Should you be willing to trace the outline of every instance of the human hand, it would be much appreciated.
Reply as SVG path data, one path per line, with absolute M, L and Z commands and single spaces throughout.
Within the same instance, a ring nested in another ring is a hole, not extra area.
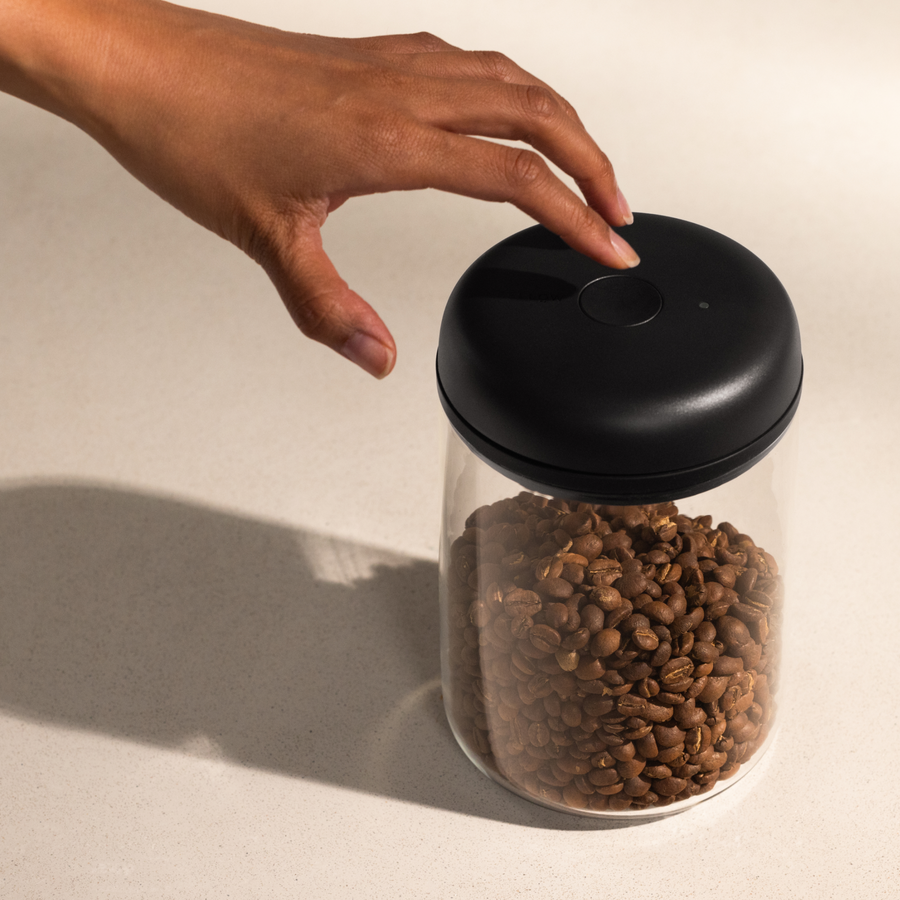
M 99 141 L 138 179 L 190 217 L 241 248 L 265 269 L 302 333 L 336 350 L 378 378 L 392 370 L 397 352 L 392 336 L 373 308 L 344 282 L 324 251 L 320 230 L 328 215 L 353 196 L 430 187 L 485 200 L 510 202 L 562 237 L 571 247 L 618 269 L 638 264 L 633 249 L 609 227 L 629 223 L 631 215 L 609 163 L 565 99 L 501 54 L 462 51 L 428 34 L 345 39 L 290 33 L 154 0 L 19 0 L 68 36 L 44 61 L 6 89 L 68 118 Z M 585 199 L 580 198 L 554 174 L 541 155 L 574 178 Z M 517 139 L 532 146 L 515 148 L 479 138 Z

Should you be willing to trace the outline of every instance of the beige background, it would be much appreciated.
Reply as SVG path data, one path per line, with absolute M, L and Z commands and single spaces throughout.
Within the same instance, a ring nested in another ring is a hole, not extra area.
M 207 0 L 209 8 L 295 30 L 348 36 L 428 29 L 465 48 L 502 50 L 566 94 L 611 157 L 633 208 L 695 220 L 743 242 L 771 265 L 794 298 L 802 329 L 807 376 L 802 410 L 793 626 L 778 741 L 764 762 L 733 790 L 687 814 L 640 827 L 610 827 L 543 811 L 479 776 L 452 740 L 439 703 L 436 590 L 441 415 L 432 375 L 442 305 L 460 272 L 488 245 L 529 223 L 518 211 L 429 192 L 362 199 L 340 210 L 325 227 L 326 244 L 343 275 L 382 312 L 401 348 L 396 372 L 380 384 L 297 334 L 260 269 L 153 197 L 76 129 L 9 98 L 0 98 L 0 876 L 3 896 L 21 898 L 510 898 L 580 896 L 717 898 L 898 896 L 900 793 L 896 770 L 900 717 L 897 665 L 898 358 L 900 198 L 900 7 L 888 0 L 810 0 L 738 2 L 535 0 L 298 4 L 277 0 Z

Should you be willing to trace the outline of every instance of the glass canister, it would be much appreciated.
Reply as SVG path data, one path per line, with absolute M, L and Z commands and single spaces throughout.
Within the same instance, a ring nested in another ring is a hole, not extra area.
M 442 323 L 437 361 L 439 394 L 448 419 L 440 574 L 443 693 L 449 722 L 463 750 L 482 772 L 522 796 L 554 809 L 598 817 L 641 818 L 677 812 L 712 796 L 740 778 L 766 752 L 776 721 L 793 440 L 788 430 L 799 403 L 803 369 L 798 324 L 789 297 L 772 271 L 738 243 L 702 226 L 659 215 L 639 214 L 622 233 L 641 252 L 642 264 L 626 273 L 606 268 L 577 253 L 540 225 L 524 230 L 493 247 L 470 267 L 451 294 Z

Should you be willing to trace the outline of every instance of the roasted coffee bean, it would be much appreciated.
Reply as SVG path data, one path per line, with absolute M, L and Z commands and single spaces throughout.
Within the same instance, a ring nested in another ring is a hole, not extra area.
M 647 704 L 641 717 L 653 723 L 661 723 L 669 721 L 673 715 L 672 707 L 658 702 L 658 696 Z
M 552 600 L 564 600 L 572 596 L 574 589 L 571 583 L 560 577 L 550 576 L 536 582 L 534 586 L 534 591 L 542 597 Z
M 672 644 L 668 641 L 662 641 L 653 653 L 650 660 L 650 666 L 653 668 L 658 668 L 665 664 L 672 656 Z
M 587 533 L 574 538 L 571 549 L 572 551 L 581 555 L 587 559 L 588 563 L 599 556 L 603 551 L 602 538 L 592 533 Z
M 556 602 L 550 603 L 544 608 L 545 621 L 547 625 L 553 628 L 558 629 L 562 627 L 568 622 L 569 610 L 565 604 Z
M 717 638 L 725 644 L 727 648 L 740 647 L 751 641 L 750 633 L 745 623 L 736 617 L 729 615 L 724 615 L 716 621 Z
M 572 563 L 565 563 L 562 568 L 561 577 L 576 587 L 581 585 L 585 579 L 585 570 L 583 566 Z
M 603 629 L 604 625 L 604 612 L 595 603 L 586 603 L 580 611 L 581 625 L 588 630 L 591 635 L 595 634 Z
M 605 715 L 614 709 L 616 701 L 609 697 L 595 696 L 588 696 L 581 701 L 583 710 L 585 714 L 593 716 L 601 716 Z
M 695 641 L 691 652 L 691 656 L 697 663 L 710 663 L 715 661 L 720 654 L 716 646 L 710 642 L 699 642 Z
M 656 724 L 653 729 L 653 733 L 657 743 L 660 748 L 668 748 L 684 744 L 686 732 L 676 725 L 672 725 Z
M 601 678 L 606 673 L 606 669 L 599 659 L 591 657 L 583 657 L 580 662 L 574 673 L 577 678 L 583 681 L 588 681 Z
M 670 660 L 663 665 L 660 670 L 660 681 L 663 686 L 672 689 L 672 686 L 690 678 L 694 669 L 694 664 L 688 657 L 679 657 Z
M 623 598 L 628 599 L 632 599 L 643 593 L 648 588 L 648 578 L 639 570 L 623 574 L 621 578 L 615 583 L 615 587 Z
M 623 598 L 620 592 L 616 588 L 609 585 L 599 585 L 592 588 L 588 593 L 588 599 L 606 613 L 610 613 L 622 607 L 623 603 Z
M 644 605 L 641 611 L 650 621 L 659 624 L 668 626 L 672 624 L 675 618 L 675 614 L 667 604 L 659 600 L 655 600 Z
M 564 672 L 574 672 L 577 668 L 580 662 L 581 658 L 577 650 L 572 650 L 558 649 L 554 655 L 557 663 L 560 669 Z
M 608 628 L 597 632 L 592 639 L 590 645 L 590 651 L 593 656 L 601 658 L 609 657 L 619 649 L 621 640 L 621 634 L 618 629 Z
M 508 615 L 512 618 L 531 616 L 540 611 L 542 607 L 542 602 L 540 596 L 534 592 L 529 590 L 515 589 L 506 595 L 503 600 L 503 606 Z
M 687 761 L 687 756 L 683 749 L 684 744 L 679 744 L 668 748 L 661 749 L 656 758 L 658 762 L 666 765 L 672 768 L 679 767 Z
M 696 707 L 695 700 L 691 699 L 686 701 L 674 708 L 673 716 L 679 727 L 688 731 L 694 727 L 698 727 L 706 721 L 706 714 L 703 710 Z
M 712 674 L 716 676 L 729 676 L 741 671 L 743 671 L 743 662 L 740 657 L 724 656 L 720 656 L 713 662 L 713 667 Z
M 676 795 L 685 789 L 688 782 L 684 779 L 671 776 L 667 778 L 658 780 L 653 783 L 654 790 L 660 795 L 666 797 Z
M 619 670 L 619 673 L 626 683 L 635 683 L 653 674 L 654 669 L 649 663 L 639 660 L 634 660 Z
M 584 535 L 591 531 L 592 523 L 591 513 L 587 511 L 570 513 L 562 517 L 560 523 L 560 527 L 573 537 Z
M 547 625 L 536 624 L 532 628 L 529 635 L 530 642 L 538 649 L 549 653 L 553 652 L 560 647 L 561 641 L 561 635 L 557 630 Z
M 627 693 L 619 697 L 617 701 L 616 707 L 620 713 L 627 716 L 636 717 L 643 717 L 648 707 L 648 703 L 647 699 L 632 693 Z
M 630 601 L 622 599 L 620 606 L 605 614 L 605 627 L 612 628 L 616 628 L 626 619 L 632 614 L 633 609 Z
M 760 608 L 743 603 L 737 603 L 730 608 L 729 613 L 747 625 L 754 638 L 761 644 L 765 644 L 768 639 L 769 629 L 767 613 Z
M 565 650 L 578 651 L 586 647 L 590 641 L 590 633 L 587 628 L 582 627 L 571 633 L 564 636 L 561 641 L 561 648 Z
M 670 626 L 670 631 L 675 637 L 690 632 L 695 633 L 695 639 L 697 639 L 696 630 L 700 625 L 705 617 L 701 607 L 696 607 L 691 612 L 677 617 Z
M 640 775 L 643 771 L 646 764 L 644 760 L 632 758 L 632 759 L 621 761 L 617 764 L 617 770 L 621 779 L 625 780 Z
M 595 768 L 586 775 L 588 781 L 596 787 L 602 787 L 614 784 L 620 780 L 620 776 L 615 768 L 615 760 L 612 760 L 612 766 L 608 768 L 603 767 L 599 768 Z

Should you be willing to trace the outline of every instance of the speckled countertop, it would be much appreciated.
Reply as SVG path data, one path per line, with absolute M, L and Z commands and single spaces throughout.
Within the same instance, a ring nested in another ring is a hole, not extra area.
M 441 416 L 433 381 L 433 360 L 442 306 L 459 273 L 485 248 L 528 222 L 516 210 L 428 192 L 368 198 L 348 204 L 325 226 L 326 245 L 346 279 L 382 312 L 401 348 L 396 373 L 380 384 L 297 334 L 260 269 L 156 199 L 74 128 L 0 96 L 0 880 L 4 897 L 35 898 L 492 898 L 591 896 L 653 898 L 891 898 L 900 892 L 900 786 L 894 772 L 900 725 L 896 657 L 895 522 L 900 493 L 895 456 L 900 430 L 900 279 L 895 260 L 900 208 L 899 7 L 887 0 L 734 4 L 654 0 L 631 4 L 584 0 L 365 4 L 343 0 L 312 10 L 281 0 L 206 0 L 209 8 L 295 30 L 348 36 L 428 29 L 463 47 L 502 50 L 566 94 L 611 157 L 633 208 L 698 221 L 747 245 L 776 271 L 796 303 L 806 358 L 790 629 L 778 739 L 762 763 L 733 789 L 681 816 L 627 828 L 555 814 L 511 795 L 479 775 L 455 744 L 441 709 L 436 604 Z

